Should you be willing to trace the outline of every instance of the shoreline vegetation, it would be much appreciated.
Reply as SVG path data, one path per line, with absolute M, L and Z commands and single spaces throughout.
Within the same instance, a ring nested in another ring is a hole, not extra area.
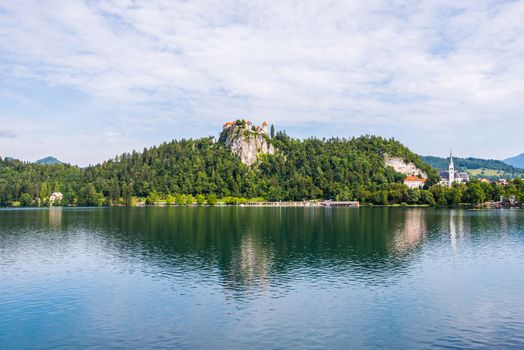
M 156 196 L 144 198 L 132 197 L 131 202 L 126 205 L 123 198 L 109 205 L 105 203 L 94 207 L 198 207 L 290 207 L 321 208 L 349 208 L 372 207 L 394 207 L 415 208 L 484 209 L 524 209 L 523 205 L 516 201 L 512 202 L 508 201 L 490 201 L 476 204 L 460 202 L 455 205 L 444 205 L 421 203 L 408 203 L 404 202 L 391 204 L 376 204 L 368 202 L 348 201 L 336 201 L 320 199 L 316 200 L 294 201 L 268 201 L 263 198 L 241 198 L 233 197 L 217 198 L 213 195 L 206 197 L 202 196 L 182 195 L 162 197 Z M 6 208 L 39 207 L 41 208 L 86 207 L 77 205 L 69 205 L 61 203 L 54 205 L 47 203 L 39 205 L 28 206 L 24 206 L 19 202 L 14 202 Z
M 249 198 L 232 196 L 219 197 L 214 194 L 180 195 L 165 195 L 152 191 L 146 196 L 112 196 L 108 197 L 89 186 L 89 191 L 83 194 L 84 198 L 67 192 L 60 201 L 55 202 L 53 206 L 74 207 L 105 206 L 126 206 L 133 207 L 156 206 L 223 206 L 312 207 L 347 206 L 351 207 L 368 206 L 414 207 L 486 208 L 490 209 L 503 208 L 524 208 L 524 181 L 520 179 L 514 179 L 504 185 L 482 182 L 473 178 L 468 184 L 455 184 L 450 187 L 434 185 L 428 188 L 418 189 L 410 189 L 402 183 L 390 185 L 389 190 L 381 190 L 373 192 L 366 192 L 359 198 L 325 198 L 294 200 L 275 200 L 274 198 L 258 197 Z M 48 207 L 52 205 L 49 199 L 49 187 L 45 181 L 34 198 L 26 193 L 22 193 L 19 199 L 0 202 L 0 207 Z M 60 189 L 60 184 L 54 184 L 55 192 Z

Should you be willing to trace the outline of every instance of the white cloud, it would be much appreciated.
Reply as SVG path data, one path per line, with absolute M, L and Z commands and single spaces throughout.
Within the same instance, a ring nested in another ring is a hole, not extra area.
M 0 68 L 9 79 L 38 81 L 54 86 L 67 86 L 84 92 L 108 106 L 120 105 L 121 122 L 143 124 L 144 115 L 177 124 L 193 120 L 195 124 L 207 122 L 219 124 L 227 117 L 241 115 L 267 118 L 290 129 L 294 123 L 329 123 L 350 128 L 356 126 L 373 129 L 402 127 L 403 133 L 453 130 L 452 126 L 475 129 L 474 134 L 491 138 L 491 131 L 482 126 L 502 120 L 521 128 L 524 86 L 524 36 L 521 21 L 524 16 L 524 2 L 457 1 L 263 1 L 242 3 L 226 1 L 122 1 L 100 2 L 58 1 L 35 2 L 11 1 L 0 5 Z M 412 143 L 422 151 L 434 152 L 438 146 L 425 147 L 421 141 Z M 473 155 L 474 150 L 465 145 L 457 145 Z M 503 156 L 501 148 L 490 153 Z M 514 142 L 511 146 L 516 153 L 519 145 Z

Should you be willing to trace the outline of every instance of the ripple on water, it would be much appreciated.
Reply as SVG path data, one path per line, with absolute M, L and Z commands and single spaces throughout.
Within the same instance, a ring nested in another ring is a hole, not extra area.
M 335 210 L 324 216 L 323 211 L 281 210 L 229 210 L 235 208 L 209 208 L 203 211 L 184 208 L 148 208 L 144 210 L 115 208 L 105 209 L 66 210 L 50 219 L 44 211 L 0 212 L 0 348 L 262 348 L 524 348 L 524 280 L 519 278 L 524 273 L 524 215 L 520 212 L 480 212 L 375 208 L 356 211 Z

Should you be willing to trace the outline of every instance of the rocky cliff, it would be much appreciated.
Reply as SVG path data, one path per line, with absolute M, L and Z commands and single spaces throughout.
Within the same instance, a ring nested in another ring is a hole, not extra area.
M 413 175 L 415 176 L 419 176 L 423 178 L 427 178 L 428 177 L 427 173 L 420 169 L 414 164 L 410 162 L 408 162 L 401 158 L 387 155 L 385 155 L 384 160 L 386 165 L 394 168 L 394 170 L 407 176 Z
M 221 142 L 228 148 L 238 157 L 240 158 L 241 162 L 249 166 L 255 163 L 259 154 L 274 154 L 275 150 L 269 139 L 267 132 L 267 123 L 265 123 L 260 126 L 253 126 L 250 122 L 243 120 L 238 120 L 240 121 L 226 123 L 218 141 Z

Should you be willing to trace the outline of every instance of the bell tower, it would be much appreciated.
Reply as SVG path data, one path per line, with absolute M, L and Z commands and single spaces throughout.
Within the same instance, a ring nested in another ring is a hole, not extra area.
M 450 149 L 450 161 L 448 169 L 449 179 L 449 186 L 451 186 L 455 180 L 455 171 L 454 164 L 452 156 L 452 152 Z

